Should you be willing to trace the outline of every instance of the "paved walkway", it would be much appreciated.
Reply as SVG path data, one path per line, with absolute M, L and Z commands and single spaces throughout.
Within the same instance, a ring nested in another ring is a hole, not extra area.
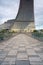
M 20 34 L 7 41 L 2 43 L 0 43 L 0 65 L 43 65 L 43 43 L 39 41 L 28 36 L 24 34 Z

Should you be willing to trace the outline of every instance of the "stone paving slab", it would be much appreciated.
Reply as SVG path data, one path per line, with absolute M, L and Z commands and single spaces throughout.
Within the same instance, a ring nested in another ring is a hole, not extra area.
M 34 49 L 27 49 L 27 54 L 30 55 L 37 55 Z
M 32 61 L 40 61 L 38 62 L 42 61 L 40 57 L 29 57 L 29 60 Z
M 10 55 L 17 55 L 17 50 L 12 50 L 7 54 Z
M 2 43 L 0 43 L 0 65 L 43 65 L 43 42 L 41 42 L 28 36 L 24 34 L 21 34 L 17 35 L 17 36 L 12 38 L 9 40 Z
M 16 65 L 30 65 L 29 60 L 17 60 L 16 63 Z
M 31 60 L 30 65 L 43 65 L 43 62 L 32 61 Z
M 18 53 L 17 58 L 19 60 L 28 60 L 28 55 L 27 57 L 26 53 Z

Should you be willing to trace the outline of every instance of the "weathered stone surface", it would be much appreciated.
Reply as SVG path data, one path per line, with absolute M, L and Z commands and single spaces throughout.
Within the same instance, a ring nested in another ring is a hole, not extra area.
M 30 65 L 29 60 L 17 60 L 16 63 L 16 65 Z
M 43 42 L 39 41 L 24 34 L 21 34 L 17 35 L 17 36 L 12 38 L 12 39 L 5 41 L 1 43 L 0 42 L 0 47 L 4 47 L 2 48 L 0 48 L 0 65 L 21 65 L 19 64 L 24 65 L 43 65 L 43 51 L 42 53 L 43 49 L 42 46 L 43 48 Z M 15 42 L 16 42 L 16 43 L 15 44 Z M 7 44 L 6 45 L 6 43 L 7 43 Z
M 28 22 L 26 21 L 30 22 L 30 21 L 34 22 L 34 12 L 33 14 L 34 10 L 33 12 L 34 9 L 33 4 L 33 0 L 21 0 L 20 3 L 20 5 L 18 13 L 16 19 L 17 23 L 18 21 L 23 22 Z

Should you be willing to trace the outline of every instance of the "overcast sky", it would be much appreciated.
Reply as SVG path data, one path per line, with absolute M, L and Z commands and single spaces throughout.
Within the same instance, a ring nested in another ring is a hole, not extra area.
M 15 19 L 16 16 L 18 11 L 20 0 L 0 0 L 0 24 L 1 24 L 9 19 Z
M 43 29 L 43 0 L 34 0 L 34 6 L 35 18 L 35 25 L 36 29 Z
M 20 0 L 0 0 L 0 24 L 1 24 L 9 19 L 15 19 L 16 16 L 18 11 L 19 7 Z M 34 0 L 34 7 L 35 19 L 35 24 L 36 26 L 35 25 L 36 29 L 40 29 L 43 28 L 43 0 Z

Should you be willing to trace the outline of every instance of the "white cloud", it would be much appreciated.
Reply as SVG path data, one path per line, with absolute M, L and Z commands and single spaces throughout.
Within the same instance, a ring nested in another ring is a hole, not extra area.
M 19 1 L 17 0 L 0 0 L 0 24 L 1 24 L 7 20 L 10 19 L 15 19 L 16 16 L 19 8 L 19 4 L 20 0 Z
M 35 19 L 35 25 L 36 29 L 42 29 L 43 27 L 43 0 L 34 0 L 34 7 Z

